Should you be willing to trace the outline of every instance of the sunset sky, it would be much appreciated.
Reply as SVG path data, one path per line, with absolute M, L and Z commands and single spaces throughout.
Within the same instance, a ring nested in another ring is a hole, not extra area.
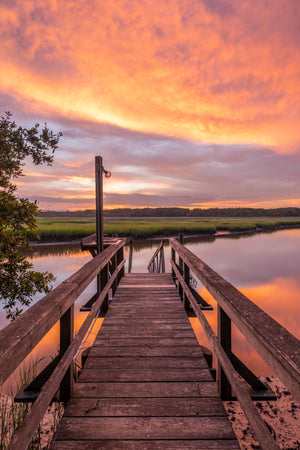
M 112 178 L 104 184 L 106 207 L 179 206 L 195 208 L 243 206 L 262 207 L 300 206 L 300 1 L 296 0 L 105 0 L 0 0 L 0 112 L 11 111 L 16 122 L 26 126 L 46 122 L 52 130 L 64 132 L 52 167 L 36 167 L 26 164 L 24 177 L 18 182 L 19 194 L 37 200 L 42 209 L 57 210 L 94 208 L 94 156 L 103 155 L 105 168 L 112 171 Z

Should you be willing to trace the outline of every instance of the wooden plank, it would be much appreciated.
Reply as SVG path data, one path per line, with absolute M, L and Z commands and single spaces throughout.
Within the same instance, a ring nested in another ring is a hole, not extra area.
M 126 278 L 122 283 L 121 287 L 128 286 L 134 289 L 136 288 L 134 287 L 142 288 L 146 287 L 150 288 L 154 287 L 161 286 L 166 289 L 172 289 L 176 288 L 176 287 L 172 279 L 166 278 L 161 279 L 157 278 L 156 274 L 152 275 L 154 276 L 150 276 L 147 278 L 129 278 L 129 280 L 126 274 Z
M 110 305 L 110 312 L 116 311 L 117 312 L 129 315 L 133 309 L 133 316 L 137 315 L 141 316 L 143 312 L 147 309 L 149 313 L 153 314 L 156 311 L 159 315 L 160 309 L 160 303 L 147 300 L 144 300 L 142 303 L 139 299 L 138 301 L 133 300 L 130 302 L 119 302 L 117 305 L 112 302 Z M 170 311 L 170 314 L 180 312 L 182 315 L 182 306 L 179 304 L 172 301 L 166 302 L 162 307 L 162 312 L 165 312 L 166 308 Z
M 152 397 L 218 397 L 217 387 L 215 382 L 155 382 L 105 383 L 83 383 L 79 382 L 74 385 L 73 394 L 74 398 L 83 397 L 81 398 L 90 397 L 143 397 L 147 398 Z
M 207 363 L 203 355 L 203 358 L 195 357 L 146 357 L 98 357 L 88 358 L 85 364 L 85 368 L 91 368 L 95 369 L 100 368 L 134 368 L 138 369 L 145 368 L 167 368 L 165 369 L 174 368 L 205 368 Z
M 184 346 L 195 345 L 196 340 L 195 336 L 190 337 L 186 338 L 177 338 L 179 339 L 171 338 L 146 338 L 142 337 L 138 339 L 136 338 L 124 338 L 120 337 L 116 339 L 112 338 L 103 338 L 102 333 L 98 334 L 94 343 L 94 346 L 100 345 L 105 347 L 124 346 L 148 346 L 148 347 L 155 346 L 164 346 L 179 347 Z
M 172 310 L 164 308 L 156 308 L 158 307 L 148 309 L 144 307 L 134 308 L 131 307 L 126 309 L 117 307 L 111 305 L 108 313 L 105 319 L 108 317 L 110 318 L 113 317 L 113 320 L 123 319 L 127 319 L 135 317 L 139 319 L 145 319 L 143 320 L 154 318 L 159 319 L 163 319 L 167 318 L 171 319 L 182 318 L 182 309 L 180 308 L 172 309 Z
M 141 320 L 133 318 L 125 319 L 120 318 L 119 323 L 114 320 L 103 323 L 101 329 L 104 330 L 112 330 L 117 328 L 120 330 L 127 328 L 143 329 L 152 329 L 156 330 L 163 329 L 174 329 L 175 331 L 184 330 L 188 330 L 192 327 L 188 321 L 177 319 L 172 320 L 164 319 L 159 320 L 161 321 L 151 319 Z
M 165 288 L 161 287 L 161 288 L 157 287 L 152 289 L 148 288 L 141 288 L 143 287 L 132 289 L 126 289 L 123 285 L 118 292 L 117 290 L 116 297 L 117 298 L 121 298 L 126 296 L 127 295 L 131 294 L 137 296 L 141 293 L 144 293 L 150 296 L 156 297 L 158 298 L 160 292 L 162 292 L 165 294 L 175 298 L 176 294 L 176 288 Z
M 124 309 L 128 306 L 134 306 L 137 308 L 141 307 L 145 308 L 146 307 L 155 308 L 159 308 L 161 302 L 151 299 L 144 298 L 142 301 L 140 297 L 139 298 L 135 300 L 133 297 L 130 301 L 126 300 L 122 301 L 122 300 L 118 301 L 118 306 L 119 310 L 120 308 Z M 178 307 L 178 303 L 174 300 L 170 299 L 166 299 L 163 306 L 167 306 L 171 311 L 173 307 L 175 308 Z M 111 306 L 114 306 L 113 302 L 112 302 Z
M 123 283 L 121 287 L 122 291 L 124 289 L 131 289 L 136 291 L 137 290 L 142 289 L 148 292 L 150 287 L 151 291 L 160 290 L 164 290 L 164 288 L 167 292 L 170 288 L 171 289 L 173 290 L 169 284 L 167 284 L 157 283 L 157 280 L 155 280 L 153 284 L 141 284 L 137 283 L 135 284 L 131 284 Z M 147 280 L 148 282 L 152 280 Z
M 154 277 L 159 280 L 160 279 L 168 279 L 170 278 L 170 274 L 168 273 L 151 273 L 147 271 L 146 272 L 142 272 L 126 274 L 126 280 L 130 280 L 131 278 L 136 279 L 149 278 Z
M 149 295 L 149 292 L 143 291 L 138 292 L 134 292 L 130 291 L 126 296 L 124 295 L 116 297 L 114 297 L 113 302 L 116 300 L 121 303 L 126 302 L 130 303 L 131 299 L 138 303 L 139 300 L 140 304 L 142 304 L 147 300 L 151 302 L 151 300 L 154 304 L 161 303 L 161 299 L 163 295 L 164 297 L 164 305 L 168 302 L 178 303 L 178 298 L 170 293 L 166 292 L 160 292 L 160 295 L 154 295 L 154 293 L 151 294 L 153 295 Z
M 106 450 L 184 450 L 239 450 L 240 448 L 236 440 L 223 440 L 219 439 L 215 440 L 197 440 L 193 439 L 193 440 L 128 440 L 97 440 L 99 441 L 91 440 L 87 441 L 77 440 L 76 441 L 70 440 L 57 440 L 52 444 L 51 449 L 56 450 L 99 450 L 99 448 Z
M 130 327 L 137 324 L 143 324 L 141 325 L 148 324 L 152 325 L 159 324 L 159 325 L 170 324 L 176 326 L 176 324 L 183 324 L 191 326 L 189 321 L 187 317 L 164 318 L 149 318 L 139 317 L 137 321 L 135 317 L 127 317 L 123 318 L 121 317 L 115 318 L 114 316 L 110 316 L 105 318 L 102 325 L 127 325 Z
M 182 358 L 191 357 L 196 357 L 203 358 L 203 353 L 200 346 L 186 347 L 161 347 L 163 346 L 155 347 L 150 347 L 146 346 L 138 347 L 115 347 L 112 349 L 111 347 L 93 346 L 89 352 L 89 357 L 114 357 L 118 356 L 127 357 L 151 357 L 184 357 Z
M 103 417 L 100 419 L 92 417 L 78 418 L 63 417 L 59 428 L 56 433 L 58 439 L 90 439 L 91 435 L 95 439 L 145 439 L 149 440 L 154 439 L 168 439 L 171 435 L 173 439 L 216 439 L 220 438 L 227 439 L 234 439 L 234 435 L 230 423 L 222 417 L 123 417 L 119 418 Z
M 176 321 L 181 322 L 190 323 L 188 318 L 182 318 L 182 311 L 176 311 L 172 313 L 168 314 L 157 310 L 157 308 L 154 308 L 146 313 L 139 310 L 133 311 L 128 313 L 123 310 L 114 310 L 114 315 L 112 316 L 111 314 L 104 319 L 112 323 L 118 323 L 118 321 L 133 321 L 142 323 L 143 322 L 154 320 L 154 319 L 162 321 L 163 320 L 169 320 L 170 323 L 175 323 Z
M 111 369 L 106 369 L 102 368 L 92 369 L 87 369 L 85 365 L 79 377 L 79 382 L 155 382 L 160 381 L 164 382 L 168 381 L 181 382 L 189 381 L 187 382 L 213 381 L 211 373 L 208 368 L 197 369 L 173 368 L 168 368 L 168 371 L 164 368 L 132 369 L 125 368 Z
M 222 403 L 218 398 L 138 398 L 131 399 L 125 398 L 111 398 L 105 399 L 83 398 L 75 398 L 68 406 L 63 416 L 68 417 L 132 417 L 136 416 L 141 417 L 152 417 L 150 416 L 162 417 L 166 416 L 173 417 L 181 416 L 186 417 L 192 416 L 205 417 L 227 416 L 227 415 Z
M 171 338 L 169 337 L 176 338 L 191 338 L 195 336 L 193 331 L 177 331 L 161 330 L 154 332 L 149 331 L 145 332 L 138 330 L 132 330 L 122 331 L 122 333 L 115 330 L 110 331 L 106 330 L 101 333 L 101 337 L 106 338 L 113 338 L 115 339 L 119 337 L 122 338 L 149 338 Z
M 178 332 L 183 331 L 190 331 L 190 324 L 183 323 L 174 325 L 169 323 L 161 324 L 157 323 L 152 325 L 150 322 L 144 324 L 137 322 L 138 323 L 133 322 L 132 326 L 133 326 L 135 331 L 143 331 L 146 333 L 150 331 L 156 332 L 163 331 L 165 332 L 170 331 L 170 332 L 174 331 Z M 130 326 L 127 326 L 127 324 L 122 323 L 118 326 L 117 324 L 110 324 L 108 323 L 101 326 L 103 333 L 108 332 L 115 331 L 119 331 L 119 335 L 124 331 L 130 330 Z

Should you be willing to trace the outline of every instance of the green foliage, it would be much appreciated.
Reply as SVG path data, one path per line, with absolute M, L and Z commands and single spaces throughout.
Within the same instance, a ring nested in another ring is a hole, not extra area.
M 38 237 L 36 227 L 36 217 L 38 213 L 38 208 L 36 202 L 31 202 L 27 199 L 19 198 L 16 194 L 16 187 L 11 180 L 23 176 L 24 159 L 30 157 L 36 165 L 45 164 L 51 165 L 53 161 L 53 155 L 58 144 L 61 133 L 56 135 L 45 126 L 40 132 L 38 124 L 29 129 L 18 127 L 15 122 L 11 120 L 11 114 L 7 113 L 0 119 L 0 298 L 4 301 L 7 317 L 13 320 L 22 312 L 20 305 L 26 306 L 30 305 L 31 297 L 37 292 L 49 292 L 49 281 L 53 280 L 53 276 L 47 272 L 41 273 L 32 270 L 32 265 L 24 257 L 21 248 L 30 248 L 30 241 Z
M 60 220 L 55 219 L 51 219 L 46 221 L 42 220 L 38 220 L 38 233 L 41 241 L 45 242 L 50 241 L 50 242 L 79 240 L 86 236 L 96 233 L 96 225 L 95 220 L 93 224 L 90 219 L 86 220 L 71 220 L 66 219 Z
M 173 207 L 161 207 L 159 208 L 120 208 L 108 210 L 104 210 L 104 216 L 108 218 L 162 218 L 166 217 L 197 218 L 211 218 L 215 217 L 226 218 L 243 218 L 247 217 L 252 218 L 257 217 L 261 218 L 272 217 L 300 217 L 300 208 L 295 207 L 277 208 L 268 209 L 258 208 L 213 208 L 203 209 L 197 208 L 193 209 Z M 43 211 L 40 215 L 44 218 L 49 217 L 53 218 L 60 217 L 71 218 L 80 217 L 91 218 L 95 217 L 95 210 L 86 209 L 88 210 L 66 211 Z

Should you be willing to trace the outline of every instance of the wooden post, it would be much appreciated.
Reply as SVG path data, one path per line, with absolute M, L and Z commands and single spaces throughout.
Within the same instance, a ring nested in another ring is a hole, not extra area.
M 163 246 L 161 252 L 162 252 L 161 256 L 162 260 L 162 273 L 165 273 L 165 260 L 164 251 L 164 247 Z
M 171 250 L 171 258 L 174 263 L 176 263 L 176 254 L 174 249 L 172 247 Z M 172 266 L 172 276 L 174 283 L 176 278 L 175 272 Z
M 114 255 L 111 261 L 111 266 L 112 270 L 111 275 L 113 274 L 116 269 L 117 265 L 117 259 L 116 255 Z M 116 278 L 113 283 L 112 288 L 112 295 L 113 297 L 117 288 L 117 278 Z
M 162 267 L 162 256 L 161 249 L 158 256 L 159 257 L 158 268 L 158 273 L 161 273 Z
M 184 262 L 183 273 L 184 279 L 187 286 L 191 285 L 190 284 L 190 270 L 188 266 Z M 190 308 L 190 303 L 185 293 L 184 296 L 184 306 L 186 311 L 188 311 Z
M 124 248 L 123 245 L 119 251 L 120 253 L 120 262 L 122 262 L 124 258 Z M 125 276 L 125 265 L 124 265 L 121 270 L 120 273 L 121 273 L 121 277 Z
M 220 343 L 230 358 L 231 352 L 231 320 L 218 304 L 217 312 L 218 318 L 218 335 Z M 218 381 L 219 393 L 223 401 L 224 400 L 230 400 L 232 396 L 231 386 L 223 370 L 218 363 Z
M 68 348 L 72 341 L 74 336 L 74 303 L 65 313 L 60 319 L 60 352 L 62 356 Z M 72 392 L 73 382 L 73 363 L 68 369 L 60 385 L 60 401 L 67 402 L 71 396 Z
M 117 255 L 117 265 L 119 265 L 122 261 L 124 258 L 124 248 L 122 247 L 118 250 Z M 120 280 L 124 275 L 125 274 L 124 269 L 124 265 L 123 267 L 120 271 L 117 277 L 117 285 L 119 284 Z
M 131 239 L 129 243 L 129 254 L 128 269 L 128 273 L 131 273 L 132 267 L 133 250 L 133 240 Z
M 179 282 L 179 294 L 183 302 L 184 298 L 183 291 L 182 287 Z M 179 233 L 179 240 L 180 244 L 184 245 L 184 237 L 183 233 Z M 183 262 L 182 258 L 179 257 L 179 266 L 181 270 L 182 275 L 184 275 L 183 272 Z
M 107 283 L 109 279 L 108 272 L 108 265 L 106 265 L 102 270 L 100 273 L 100 286 L 102 290 L 103 290 Z M 107 294 L 102 304 L 101 309 L 101 317 L 104 317 L 109 307 L 109 298 L 108 294 Z

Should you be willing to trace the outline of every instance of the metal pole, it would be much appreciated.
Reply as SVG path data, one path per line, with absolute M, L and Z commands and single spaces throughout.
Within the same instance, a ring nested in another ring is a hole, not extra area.
M 103 175 L 102 156 L 95 156 L 95 169 L 96 191 L 96 224 L 97 246 L 97 255 L 103 250 Z

